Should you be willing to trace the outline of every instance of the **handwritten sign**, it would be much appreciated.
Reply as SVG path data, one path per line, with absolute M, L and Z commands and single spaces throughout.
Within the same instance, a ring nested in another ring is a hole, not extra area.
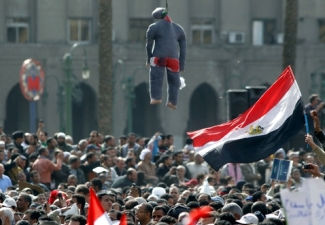
M 299 190 L 295 192 L 291 192 L 286 189 L 280 191 L 282 201 L 286 214 L 286 218 L 288 222 L 288 225 L 304 224 L 305 225 L 323 225 L 325 218 L 325 182 L 321 179 L 305 179 L 302 186 Z

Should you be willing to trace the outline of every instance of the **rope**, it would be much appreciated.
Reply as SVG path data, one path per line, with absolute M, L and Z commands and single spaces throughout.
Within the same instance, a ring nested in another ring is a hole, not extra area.
M 168 14 L 168 0 L 166 0 L 166 11 Z

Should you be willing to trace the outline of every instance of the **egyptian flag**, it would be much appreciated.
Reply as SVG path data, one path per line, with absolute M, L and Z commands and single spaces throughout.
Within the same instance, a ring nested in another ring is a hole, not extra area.
M 301 97 L 301 93 L 294 76 L 291 67 L 287 67 L 274 83 L 254 105 L 238 117 L 233 120 L 223 124 L 187 133 L 193 141 L 193 144 L 196 150 L 213 169 L 218 170 L 226 163 L 249 163 L 258 161 L 269 156 L 275 152 L 302 129 L 305 123 L 304 118 L 304 106 Z
M 113 224 L 107 213 L 104 210 L 99 200 L 96 195 L 94 190 L 91 187 L 90 190 L 90 199 L 88 213 L 87 224 L 90 225 L 111 225 Z

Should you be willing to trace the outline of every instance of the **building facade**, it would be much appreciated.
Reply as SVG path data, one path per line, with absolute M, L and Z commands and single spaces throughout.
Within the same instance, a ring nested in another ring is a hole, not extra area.
M 182 75 L 185 79 L 186 87 L 180 92 L 177 110 L 171 110 L 163 104 L 156 106 L 149 106 L 148 81 L 148 70 L 145 66 L 145 35 L 148 25 L 154 21 L 151 17 L 151 13 L 156 7 L 165 5 L 165 0 L 113 0 L 114 80 L 114 120 L 113 135 L 118 136 L 132 130 L 139 135 L 149 137 L 157 131 L 174 134 L 177 147 L 182 146 L 186 131 L 198 129 L 224 122 L 227 120 L 226 99 L 228 89 L 239 89 L 249 86 L 271 85 L 282 71 L 282 45 L 283 41 L 285 0 L 182 0 L 169 0 L 169 14 L 174 22 L 178 23 L 185 29 L 187 36 L 187 59 L 185 71 Z M 97 129 L 98 113 L 97 105 L 98 91 L 98 0 L 0 0 L 0 70 L 2 81 L 0 85 L 0 121 L 4 127 L 4 131 L 9 133 L 17 129 L 28 131 L 30 126 L 29 121 L 29 104 L 21 94 L 19 86 L 19 73 L 22 62 L 28 58 L 33 58 L 41 62 L 46 76 L 46 84 L 44 96 L 37 103 L 37 119 L 44 119 L 45 128 L 50 135 L 60 130 L 64 113 L 64 87 L 63 55 L 71 50 L 73 43 L 82 43 L 87 45 L 78 47 L 73 52 L 73 65 L 76 85 L 73 92 L 73 135 L 76 140 L 88 136 L 89 131 Z M 325 80 L 325 0 L 299 0 L 298 42 L 295 74 L 306 104 L 311 93 L 318 93 L 325 98 Z M 90 79 L 82 80 L 81 72 L 84 62 L 84 48 L 87 55 L 87 62 L 90 72 Z M 163 101 L 166 101 L 167 88 L 165 83 Z M 135 98 L 129 98 L 129 91 L 133 94 Z M 128 125 L 128 118 L 133 122 Z

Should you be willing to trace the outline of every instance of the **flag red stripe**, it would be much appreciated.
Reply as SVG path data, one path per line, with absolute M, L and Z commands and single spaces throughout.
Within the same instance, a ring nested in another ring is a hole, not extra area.
M 292 71 L 290 67 L 287 67 L 275 82 L 264 94 L 258 101 L 258 102 L 249 109 L 244 113 L 235 119 L 226 123 L 219 125 L 203 129 L 197 131 L 187 132 L 190 138 L 193 139 L 193 145 L 196 147 L 200 147 L 211 141 L 217 141 L 223 138 L 227 134 L 234 129 L 244 127 L 250 124 L 266 114 L 274 107 L 275 107 L 282 98 L 287 92 L 294 83 L 295 79 Z
M 90 197 L 89 206 L 87 222 L 88 225 L 94 225 L 95 221 L 101 216 L 105 213 L 105 212 L 99 200 L 96 195 L 95 191 L 91 188 L 90 189 Z

